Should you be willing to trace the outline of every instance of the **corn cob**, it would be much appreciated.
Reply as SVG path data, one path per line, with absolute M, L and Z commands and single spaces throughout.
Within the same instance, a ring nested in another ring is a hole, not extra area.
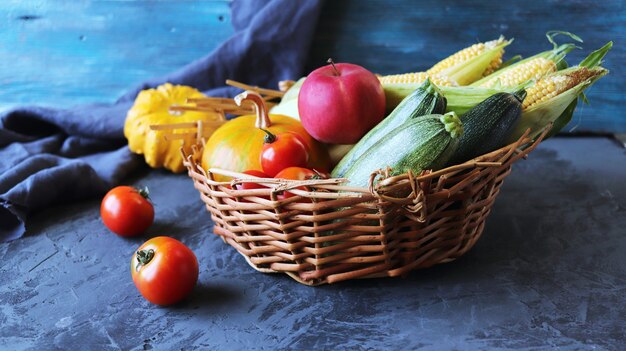
M 458 65 L 463 64 L 481 55 L 490 50 L 499 46 L 506 41 L 502 36 L 501 38 L 483 43 L 478 43 L 459 51 L 436 64 L 427 71 L 427 73 L 432 75 L 441 73 Z M 491 60 L 488 65 L 481 73 L 483 76 L 491 73 L 497 69 L 502 63 L 502 57 L 504 53 L 503 46 Z
M 540 133 L 548 124 L 554 123 L 549 135 L 555 134 L 571 120 L 579 95 L 585 100 L 584 91 L 600 78 L 608 73 L 606 69 L 600 66 L 602 59 L 612 47 L 612 41 L 601 48 L 593 52 L 577 66 L 558 71 L 543 78 L 526 87 L 528 95 L 523 105 L 522 117 L 510 136 L 511 142 L 520 137 L 527 129 L 531 130 L 530 136 L 533 137 Z
M 444 86 L 467 85 L 483 77 L 483 75 L 488 74 L 500 66 L 505 47 L 512 42 L 502 37 L 498 39 L 483 43 L 475 44 L 456 53 L 441 61 L 425 72 L 418 72 L 386 76 L 380 78 L 383 85 L 400 84 L 413 84 L 418 85 L 424 81 L 428 76 L 437 85 Z
M 431 75 L 425 72 L 415 72 L 413 73 L 408 73 L 402 74 L 390 75 L 379 77 L 380 82 L 384 85 L 387 84 L 402 84 L 419 83 L 423 83 L 429 77 L 433 83 L 438 86 L 458 86 L 458 84 L 447 77 L 435 74 Z
M 447 100 L 447 111 L 453 111 L 461 115 L 480 102 L 493 95 L 500 92 L 512 92 L 519 88 L 524 87 L 528 93 L 523 103 L 523 114 L 534 109 L 538 106 L 546 105 L 553 106 L 554 100 L 566 93 L 574 90 L 580 93 L 592 83 L 607 73 L 607 70 L 598 66 L 591 67 L 579 66 L 575 66 L 567 69 L 555 72 L 536 81 L 527 82 L 526 84 L 511 88 L 490 88 L 469 86 L 461 87 L 448 87 L 442 86 L 440 89 Z
M 566 66 L 564 59 L 565 55 L 576 47 L 574 44 L 569 43 L 558 46 L 553 37 L 558 34 L 567 34 L 572 40 L 583 41 L 573 34 L 564 32 L 547 32 L 548 39 L 554 46 L 552 50 L 545 51 L 506 67 L 471 84 L 473 86 L 492 88 L 500 87 L 505 88 L 511 88 L 516 87 L 525 82 L 534 79 L 539 79 L 544 76 Z
M 488 68 L 482 73 L 482 76 L 485 77 L 491 74 L 499 69 L 502 64 L 503 63 L 502 58 L 504 54 L 504 50 L 503 48 L 500 52 L 499 56 L 498 56 L 491 61 Z
M 530 137 L 536 137 L 545 127 L 551 123 L 559 126 L 550 133 L 554 134 L 568 123 L 572 116 L 579 96 L 583 95 L 583 91 L 592 85 L 595 81 L 608 73 L 605 68 L 598 66 L 592 67 L 576 66 L 568 69 L 559 71 L 542 78 L 526 88 L 527 92 L 527 97 L 524 101 L 522 108 L 522 115 L 519 122 L 511 133 L 508 141 L 512 142 L 518 139 L 527 129 L 531 130 Z
M 525 62 L 522 62 L 518 65 L 516 64 L 514 69 L 509 70 L 504 74 L 496 76 L 488 76 L 481 83 L 476 85 L 481 87 L 492 88 L 499 86 L 504 87 L 514 87 L 532 79 L 538 79 L 549 73 L 553 72 L 557 70 L 557 64 L 553 61 L 542 57 L 538 57 Z
M 544 77 L 538 80 L 533 84 L 526 88 L 527 92 L 527 97 L 524 101 L 523 105 L 523 109 L 526 110 L 531 108 L 560 94 L 576 86 L 581 83 L 602 73 L 602 72 L 596 69 L 594 70 L 584 67 L 580 67 L 573 70 L 565 70 Z
M 519 86 L 511 88 L 498 87 L 494 88 L 488 88 L 476 86 L 450 87 L 439 87 L 447 101 L 447 111 L 453 111 L 460 115 L 490 96 L 499 92 L 511 92 L 523 87 L 527 92 L 527 96 L 524 100 L 521 119 L 512 132 L 508 142 L 515 142 L 527 129 L 531 130 L 530 137 L 536 137 L 549 123 L 555 123 L 550 135 L 554 134 L 567 124 L 571 118 L 579 96 L 584 97 L 583 91 L 588 88 L 597 80 L 608 73 L 606 69 L 600 66 L 602 59 L 612 47 L 612 41 L 603 47 L 593 52 L 577 66 L 557 71 L 537 80 L 531 80 Z
M 387 112 L 391 112 L 399 103 L 405 97 L 413 91 L 428 77 L 438 86 L 445 87 L 450 87 L 467 85 L 477 80 L 482 78 L 484 73 L 489 72 L 501 63 L 501 59 L 504 52 L 504 48 L 511 43 L 511 40 L 506 40 L 502 37 L 496 40 L 471 46 L 456 53 L 436 64 L 432 68 L 426 72 L 421 72 L 379 77 L 384 88 L 387 101 Z

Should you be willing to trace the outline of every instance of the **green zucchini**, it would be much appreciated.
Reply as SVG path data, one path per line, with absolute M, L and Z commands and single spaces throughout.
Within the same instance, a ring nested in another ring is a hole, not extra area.
M 435 85 L 428 79 L 423 83 L 409 95 L 394 109 L 392 113 L 365 135 L 341 160 L 332 173 L 333 177 L 342 177 L 351 165 L 355 161 L 375 144 L 396 128 L 409 120 L 426 115 L 444 113 L 446 108 L 446 99 Z
M 455 151 L 459 139 L 463 132 L 463 127 L 461 122 L 454 112 L 450 112 L 444 115 L 435 114 L 409 120 L 392 131 L 362 155 L 346 170 L 344 177 L 348 179 L 350 185 L 360 187 L 368 187 L 370 176 L 374 171 L 388 167 L 392 168 L 392 175 L 397 175 L 405 173 L 410 169 L 415 175 L 424 170 L 430 169 L 437 170 L 446 164 Z
M 526 91 L 522 89 L 514 93 L 498 93 L 493 95 L 481 102 L 461 116 L 461 120 L 463 123 L 464 133 L 460 140 L 456 151 L 450 160 L 449 164 L 459 164 L 486 153 L 496 150 L 504 145 L 515 124 L 519 121 L 522 110 L 522 103 L 526 95 Z

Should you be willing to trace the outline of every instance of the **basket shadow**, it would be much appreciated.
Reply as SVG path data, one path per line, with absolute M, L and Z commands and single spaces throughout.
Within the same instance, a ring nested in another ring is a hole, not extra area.
M 507 204 L 502 204 L 495 207 L 488 219 L 484 231 L 474 247 L 460 257 L 450 262 L 437 264 L 433 266 L 414 270 L 403 276 L 392 278 L 357 279 L 330 285 L 331 289 L 349 286 L 360 289 L 375 287 L 392 289 L 405 287 L 436 288 L 471 285 L 476 284 L 487 288 L 499 280 L 504 280 L 517 284 L 522 284 L 526 283 L 525 279 L 518 275 L 517 269 L 540 272 L 544 269 L 542 259 L 545 255 L 545 247 L 549 246 L 550 237 L 535 234 L 531 243 L 528 239 L 528 232 L 536 232 L 536 224 L 531 222 L 512 225 L 512 220 L 505 209 Z M 559 252 L 555 252 L 550 255 L 551 260 L 559 261 Z M 515 230 L 510 229 L 514 226 Z
M 570 262 L 573 258 L 572 252 L 577 246 L 584 249 L 592 224 L 588 220 L 574 218 L 583 218 L 587 210 L 576 204 L 594 202 L 596 208 L 610 206 L 598 198 L 598 191 L 594 186 L 577 176 L 570 163 L 560 160 L 555 152 L 536 150 L 534 164 L 526 164 L 516 165 L 515 171 L 507 179 L 485 223 L 484 231 L 474 247 L 454 261 L 411 272 L 405 279 L 415 284 L 442 284 L 447 285 L 475 283 L 486 288 L 500 284 L 516 287 L 534 286 L 541 288 L 541 279 L 553 280 L 558 279 L 563 272 L 578 266 L 578 262 Z M 529 193 L 528 188 L 534 189 Z

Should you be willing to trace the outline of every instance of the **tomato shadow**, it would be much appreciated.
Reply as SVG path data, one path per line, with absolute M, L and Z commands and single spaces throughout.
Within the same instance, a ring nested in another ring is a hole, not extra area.
M 235 304 L 243 298 L 243 292 L 231 286 L 206 283 L 199 283 L 194 289 L 188 298 L 178 304 L 171 306 L 172 308 L 184 310 L 204 310 L 208 309 L 212 310 L 222 308 L 229 308 L 230 305 Z
M 177 238 L 181 233 L 185 233 L 188 229 L 186 227 L 170 221 L 162 221 L 156 220 L 150 227 L 146 232 L 144 236 L 151 238 L 164 235 L 169 236 L 175 237 Z

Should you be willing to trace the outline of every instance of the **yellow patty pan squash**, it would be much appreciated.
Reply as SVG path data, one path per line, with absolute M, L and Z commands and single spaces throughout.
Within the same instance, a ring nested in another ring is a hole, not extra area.
M 175 85 L 167 83 L 154 89 L 143 90 L 138 95 L 132 107 L 127 114 L 124 129 L 124 133 L 131 151 L 138 154 L 143 154 L 146 162 L 151 168 L 158 168 L 163 167 L 175 173 L 183 172 L 184 168 L 180 151 L 181 146 L 189 147 L 196 142 L 195 129 L 168 131 L 177 133 L 178 139 L 169 140 L 165 139 L 166 130 L 151 130 L 150 126 L 193 122 L 202 121 L 203 125 L 202 136 L 207 139 L 219 125 L 224 122 L 223 115 L 217 112 L 183 111 L 170 111 L 170 106 L 188 105 L 187 98 L 202 98 L 206 96 L 192 87 Z

